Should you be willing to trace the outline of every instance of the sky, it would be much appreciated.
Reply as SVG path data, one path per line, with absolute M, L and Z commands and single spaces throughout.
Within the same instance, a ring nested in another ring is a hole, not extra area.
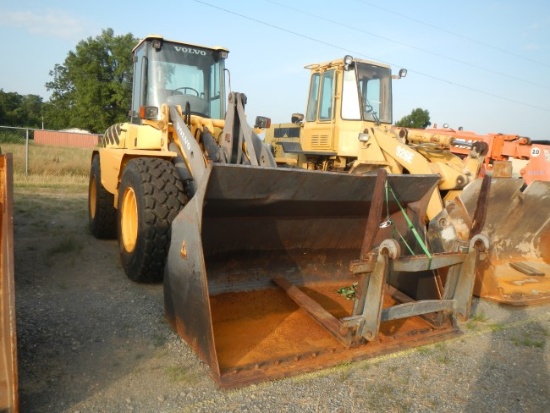
M 46 102 L 50 96 L 44 84 L 52 79 L 50 72 L 56 64 L 61 64 L 80 41 L 100 35 L 103 29 L 112 28 L 116 35 L 132 34 L 137 38 L 157 33 L 168 39 L 210 46 L 223 46 L 231 50 L 226 65 L 231 71 L 231 90 L 245 93 L 249 99 L 246 110 L 250 120 L 258 115 L 267 116 L 274 122 L 289 122 L 292 113 L 305 111 L 309 80 L 305 65 L 341 58 L 348 54 L 358 58 L 390 64 L 395 74 L 401 67 L 409 70 L 406 78 L 393 82 L 394 122 L 418 108 L 429 110 L 432 123 L 478 132 L 516 134 L 538 140 L 550 140 L 550 2 L 546 0 L 502 1 L 478 0 L 447 1 L 425 0 L 384 2 L 371 0 L 310 1 L 282 0 L 186 0 L 155 2 L 135 1 L 0 0 L 0 36 L 3 40 L 0 70 L 0 88 L 5 92 L 40 95 Z

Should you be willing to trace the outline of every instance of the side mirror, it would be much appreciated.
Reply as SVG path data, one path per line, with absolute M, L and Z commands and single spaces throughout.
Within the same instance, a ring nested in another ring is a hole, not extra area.
M 296 124 L 298 124 L 302 122 L 304 118 L 304 115 L 300 113 L 293 113 L 291 117 L 291 123 Z
M 271 119 L 267 117 L 261 116 L 257 116 L 255 120 L 254 128 L 265 129 L 269 128 L 271 125 Z
M 406 77 L 407 73 L 407 69 L 402 68 L 402 69 L 399 70 L 398 75 L 392 75 L 392 79 L 400 79 Z

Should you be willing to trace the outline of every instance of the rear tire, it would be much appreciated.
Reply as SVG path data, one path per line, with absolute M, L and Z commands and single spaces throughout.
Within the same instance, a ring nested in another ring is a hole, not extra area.
M 113 146 L 118 147 L 120 143 L 120 136 L 122 132 L 121 128 L 123 124 L 119 123 L 120 124 L 115 124 L 109 127 L 102 138 L 100 144 L 101 147 Z
M 166 260 L 171 239 L 171 224 L 173 220 L 188 201 L 182 182 L 174 165 L 169 161 L 156 158 L 137 158 L 130 161 L 125 168 L 119 189 L 117 227 L 118 231 L 119 247 L 122 265 L 128 278 L 137 282 L 162 282 Z
M 117 212 L 114 206 L 114 195 L 108 192 L 101 183 L 101 174 L 100 159 L 99 155 L 95 155 L 92 160 L 90 173 L 88 203 L 88 209 L 89 227 L 93 236 L 99 239 L 112 239 L 116 238 L 117 232 L 116 220 Z

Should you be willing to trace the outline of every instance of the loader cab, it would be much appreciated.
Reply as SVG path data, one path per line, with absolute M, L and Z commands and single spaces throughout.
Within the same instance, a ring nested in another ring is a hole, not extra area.
M 160 109 L 162 104 L 175 105 L 180 105 L 183 112 L 214 119 L 224 119 L 226 110 L 225 103 L 226 94 L 224 78 L 225 60 L 228 55 L 228 50 L 220 47 L 212 48 L 166 40 L 158 36 L 148 36 L 139 43 L 133 50 L 134 62 L 134 72 L 131 110 L 130 115 L 132 123 L 141 123 L 142 119 L 156 120 L 160 118 Z
M 392 110 L 391 67 L 363 60 L 355 59 L 350 56 L 344 58 L 326 63 L 306 66 L 311 72 L 310 87 L 304 125 L 302 145 L 305 152 L 346 155 L 351 156 L 356 155 L 357 149 L 357 135 L 366 128 L 365 122 L 392 125 Z
M 343 61 L 335 61 L 324 64 L 306 66 L 311 72 L 310 91 L 308 100 L 306 121 L 313 122 L 331 121 L 334 117 L 344 120 L 355 120 L 370 121 L 392 124 L 392 99 L 391 84 L 392 76 L 390 67 L 362 60 L 354 59 L 350 56 L 346 56 Z M 337 101 L 340 96 L 341 102 Z

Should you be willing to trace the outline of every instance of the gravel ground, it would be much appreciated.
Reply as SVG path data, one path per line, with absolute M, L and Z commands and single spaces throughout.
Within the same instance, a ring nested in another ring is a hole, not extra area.
M 86 230 L 86 194 L 34 193 L 15 191 L 15 253 L 20 403 L 22 412 L 363 412 L 549 412 L 550 406 L 550 306 L 511 308 L 476 299 L 470 321 L 461 324 L 463 335 L 448 341 L 304 375 L 229 391 L 219 390 L 209 376 L 209 370 L 164 321 L 161 285 L 142 285 L 129 282 L 120 267 L 116 241 L 96 241 Z

